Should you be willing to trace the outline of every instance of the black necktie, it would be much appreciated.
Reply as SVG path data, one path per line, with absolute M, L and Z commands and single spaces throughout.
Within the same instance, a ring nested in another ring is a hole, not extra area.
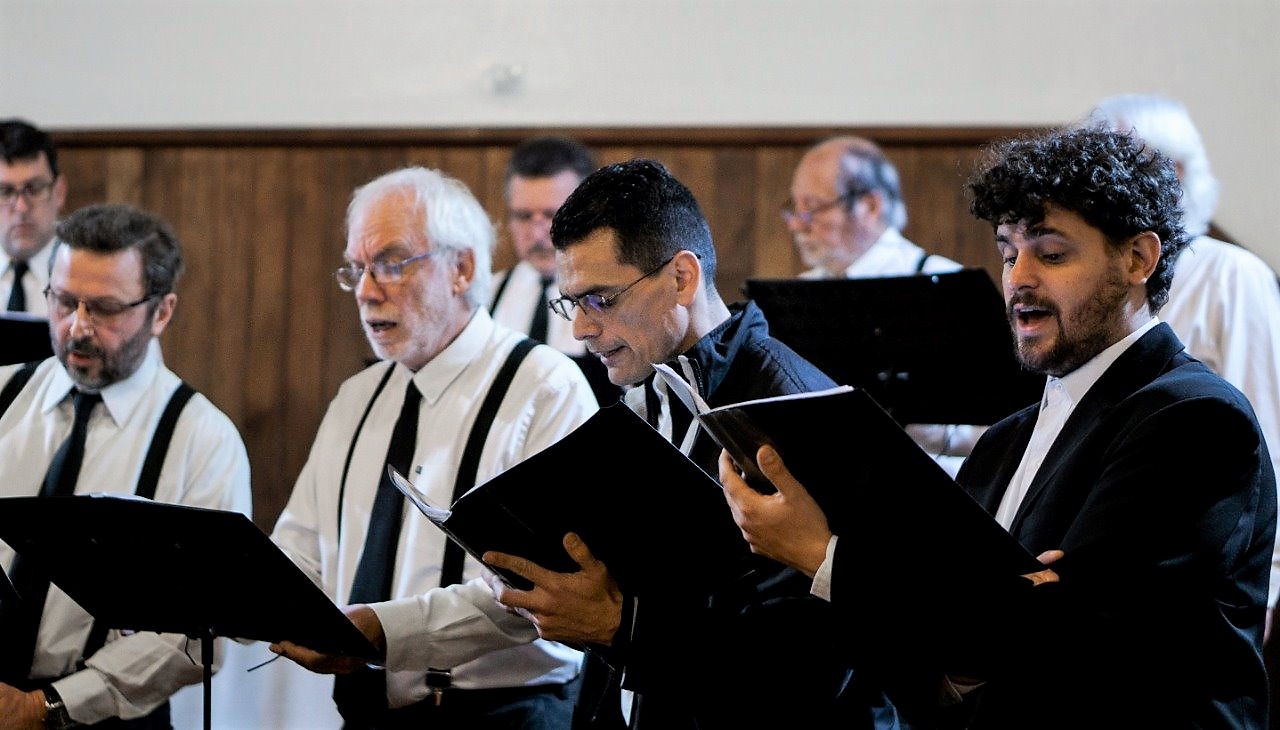
M 6 682 L 23 681 L 29 676 L 39 626 L 49 586 L 49 579 L 45 572 L 17 555 L 10 572 L 11 580 L 20 597 L 18 605 L 6 604 L 0 611 L 0 676 Z M 74 400 L 75 412 L 71 432 L 55 454 L 48 470 L 40 493 L 41 497 L 73 495 L 83 459 L 89 418 L 94 408 L 102 399 L 100 394 L 77 391 Z
M 29 265 L 26 260 L 11 260 L 11 266 L 14 273 L 12 287 L 7 306 L 7 311 L 26 311 L 26 299 L 23 284 L 23 279 L 29 269 Z
M 403 495 L 392 485 L 384 467 L 380 469 L 380 477 L 364 545 L 355 575 L 348 603 L 353 604 L 381 601 L 390 598 L 396 551 L 403 515 Z M 356 726 L 386 710 L 385 672 L 369 670 L 336 677 L 333 696 L 341 713 L 350 726 Z M 401 412 L 394 427 L 385 462 L 402 474 L 408 475 L 416 443 L 421 395 L 411 380 L 407 387 Z
M 550 288 L 554 283 L 554 278 L 544 276 L 541 281 L 542 287 L 535 308 L 529 331 L 529 337 L 539 342 L 546 342 L 547 338 Z

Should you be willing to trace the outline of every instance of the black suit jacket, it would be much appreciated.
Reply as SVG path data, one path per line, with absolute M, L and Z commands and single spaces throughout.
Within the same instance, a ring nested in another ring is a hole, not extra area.
M 1161 324 L 1144 335 L 1113 364 L 1082 399 L 1048 452 L 1010 528 L 1033 554 L 1060 547 L 1066 556 L 1053 566 L 1062 582 L 1031 588 L 1028 581 L 976 588 L 962 600 L 932 608 L 933 624 L 911 648 L 913 657 L 888 659 L 885 645 L 875 645 L 860 657 L 876 659 L 895 676 L 895 704 L 930 723 L 972 727 L 1267 727 L 1268 683 L 1260 650 L 1276 518 L 1275 478 L 1260 429 L 1245 396 L 1188 355 L 1169 327 Z M 989 512 L 994 513 L 1029 441 L 1039 410 L 1035 405 L 989 428 L 956 478 Z M 948 715 L 929 715 L 941 671 L 987 680 Z M 834 565 L 833 602 L 854 603 L 865 559 L 840 543 Z

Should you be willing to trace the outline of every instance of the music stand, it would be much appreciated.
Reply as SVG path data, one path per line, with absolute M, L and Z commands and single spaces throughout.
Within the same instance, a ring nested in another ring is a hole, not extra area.
M 48 320 L 24 313 L 16 312 L 0 312 L 0 341 L 5 345 L 0 350 L 0 365 L 22 363 L 45 359 L 53 354 Z
M 213 639 L 219 637 L 274 642 L 289 640 L 321 652 L 375 658 L 376 650 L 346 616 L 308 576 L 246 516 L 241 513 L 162 503 L 119 493 L 70 496 L 0 498 L 0 538 L 26 559 L 42 566 L 55 584 L 98 620 L 115 629 L 183 634 L 201 641 L 204 670 L 204 728 L 210 728 Z
M 1000 292 L 984 269 L 974 268 L 943 274 L 857 279 L 748 279 L 744 292 L 765 313 L 771 333 L 840 383 L 863 388 L 900 423 L 989 425 L 1040 399 L 1045 378 L 1022 368 L 1015 355 L 1012 337 Z

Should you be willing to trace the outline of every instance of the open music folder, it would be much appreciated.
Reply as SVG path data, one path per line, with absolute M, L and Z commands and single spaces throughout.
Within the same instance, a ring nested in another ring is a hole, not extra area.
M 452 505 L 432 505 L 416 487 L 392 469 L 392 481 L 423 514 L 477 561 L 490 549 L 527 558 L 552 571 L 571 572 L 578 568 L 561 544 L 564 534 L 575 531 L 623 589 L 633 593 L 698 589 L 742 574 L 742 562 L 750 552 L 731 516 L 718 483 L 621 402 L 602 409 L 561 440 L 461 495 Z M 511 586 L 527 589 L 530 583 L 514 573 L 498 570 L 498 575 Z
M 1020 367 L 1000 292 L 985 269 L 971 268 L 951 273 L 857 279 L 748 279 L 744 294 L 756 302 L 768 320 L 771 334 L 797 351 L 839 383 L 862 388 L 900 423 L 989 425 L 1040 399 L 1045 379 Z
M 833 533 L 864 546 L 887 574 L 914 583 L 920 573 L 945 563 L 952 578 L 982 583 L 1040 570 L 1039 562 L 932 459 L 864 389 L 845 386 L 711 407 L 667 365 L 658 364 L 658 376 L 667 382 L 668 390 L 686 404 L 702 428 L 728 453 L 750 486 L 766 495 L 776 491 L 755 462 L 760 446 L 772 445 L 787 467 L 822 508 Z

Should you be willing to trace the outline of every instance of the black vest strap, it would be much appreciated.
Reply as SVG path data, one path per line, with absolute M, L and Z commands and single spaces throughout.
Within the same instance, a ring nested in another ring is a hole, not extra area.
M 0 417 L 4 414 L 29 380 L 41 361 L 27 362 L 20 368 L 15 373 L 0 391 Z
M 470 432 L 459 466 L 451 503 L 472 488 L 475 484 L 481 454 L 496 414 L 522 361 L 538 343 L 525 337 L 512 350 L 491 385 Z M 462 578 L 464 554 L 461 548 L 450 539 L 446 543 L 442 564 L 441 587 L 460 582 Z
M 158 422 L 145 458 L 135 491 L 136 495 L 150 499 L 154 499 L 161 470 L 180 414 L 196 391 L 183 380 L 172 394 Z M 103 621 L 95 620 L 89 634 L 78 666 L 83 668 L 85 660 L 104 646 L 109 628 Z

